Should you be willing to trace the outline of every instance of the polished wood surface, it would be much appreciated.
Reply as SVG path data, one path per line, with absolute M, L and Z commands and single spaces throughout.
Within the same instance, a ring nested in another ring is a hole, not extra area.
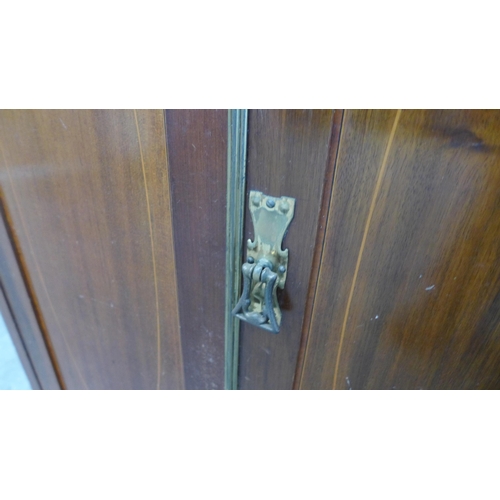
M 227 110 L 167 110 L 166 123 L 170 175 L 173 201 L 172 210 L 174 228 L 176 263 L 178 282 L 179 306 L 186 389 L 224 389 L 224 337 L 226 217 L 227 119 Z
M 500 111 L 448 111 L 346 111 L 344 119 L 315 301 L 299 387 L 304 389 L 500 389 Z
M 0 191 L 1 207 L 0 230 L 0 309 L 24 368 L 30 381 L 32 388 L 51 389 L 60 389 L 62 384 L 61 375 L 56 373 L 53 358 L 53 350 L 45 326 L 42 321 L 38 305 L 33 301 L 32 286 L 28 276 L 22 274 L 22 270 L 25 266 L 20 262 L 21 256 L 17 251 L 18 244 L 14 240 L 13 234 L 9 230 L 9 226 L 4 208 L 5 203 L 1 189 Z
M 336 110 L 333 120 L 332 129 L 332 135 L 330 140 L 328 164 L 326 169 L 323 187 L 322 199 L 319 213 L 318 224 L 309 280 L 309 284 L 307 296 L 305 304 L 301 338 L 299 351 L 298 353 L 293 384 L 293 389 L 299 389 L 302 375 L 307 345 L 309 340 L 310 329 L 312 318 L 312 313 L 316 299 L 317 287 L 326 234 L 326 227 L 329 213 L 329 209 L 333 187 L 333 181 L 337 159 L 341 128 L 343 120 L 343 110 Z
M 0 183 L 7 212 L 26 265 L 25 273 L 32 281 L 34 293 L 53 346 L 57 365 L 67 388 L 132 389 L 184 388 L 184 373 L 181 346 L 170 193 L 163 111 L 3 111 L 0 115 Z
M 278 292 L 278 298 L 283 315 L 280 333 L 275 335 L 241 321 L 240 348 L 239 389 L 292 389 L 301 341 L 304 316 L 311 288 L 311 269 L 316 251 L 317 235 L 323 224 L 321 209 L 324 184 L 330 183 L 335 155 L 331 153 L 335 148 L 341 115 L 330 110 L 289 110 L 285 111 L 269 110 L 250 110 L 249 116 L 248 158 L 247 171 L 247 194 L 252 188 L 273 196 L 289 196 L 296 199 L 295 214 L 283 243 L 283 248 L 289 248 L 289 265 L 286 286 L 282 293 Z M 253 237 L 253 230 L 247 205 L 244 241 Z

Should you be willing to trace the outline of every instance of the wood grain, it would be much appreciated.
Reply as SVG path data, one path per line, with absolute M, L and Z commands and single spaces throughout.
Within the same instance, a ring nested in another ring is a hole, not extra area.
M 240 365 L 239 388 L 244 389 L 292 389 L 302 334 L 302 328 L 308 295 L 310 288 L 311 271 L 318 230 L 322 223 L 321 217 L 322 197 L 325 180 L 331 179 L 331 155 L 332 141 L 335 142 L 333 110 L 254 110 L 249 112 L 249 125 L 247 179 L 247 192 L 253 189 L 275 196 L 290 196 L 296 199 L 295 215 L 283 243 L 283 248 L 289 248 L 289 268 L 286 286 L 282 294 L 278 294 L 283 316 L 280 334 L 273 335 L 246 323 L 241 322 L 240 347 Z M 254 236 L 247 205 L 244 241 Z
M 328 162 L 323 187 L 322 200 L 320 208 L 316 238 L 309 280 L 309 286 L 304 311 L 304 317 L 302 327 L 302 333 L 295 371 L 295 375 L 293 385 L 293 389 L 299 389 L 302 375 L 306 351 L 309 339 L 312 317 L 312 313 L 316 298 L 318 281 L 324 248 L 326 233 L 326 226 L 328 218 L 334 179 L 335 169 L 337 161 L 338 148 L 343 118 L 343 110 L 336 110 L 333 119 L 332 133 L 330 141 Z
M 500 387 L 500 210 L 500 111 L 451 111 L 350 111 L 345 114 L 316 298 L 300 387 L 304 389 L 466 389 Z
M 126 389 L 184 388 L 183 371 L 177 303 L 177 292 L 163 111 L 3 111 L 0 115 L 0 138 L 3 155 L 0 159 L 0 183 L 13 229 L 26 263 L 26 273 L 30 278 L 67 388 Z
M 227 124 L 227 110 L 167 110 L 166 115 L 166 124 L 173 206 L 172 210 L 175 240 L 176 263 L 179 291 L 179 305 L 186 384 L 186 389 L 224 389 L 224 343 L 226 216 Z

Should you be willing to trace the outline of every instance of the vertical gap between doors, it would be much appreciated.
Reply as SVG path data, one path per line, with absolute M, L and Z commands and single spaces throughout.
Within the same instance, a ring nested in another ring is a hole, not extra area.
M 245 199 L 247 142 L 248 128 L 248 110 L 243 109 L 239 110 L 228 110 L 227 180 L 226 237 L 226 271 L 225 312 L 225 390 L 236 390 L 238 382 L 238 365 L 240 321 L 231 312 L 239 297 L 241 281 L 241 260 L 243 232 Z

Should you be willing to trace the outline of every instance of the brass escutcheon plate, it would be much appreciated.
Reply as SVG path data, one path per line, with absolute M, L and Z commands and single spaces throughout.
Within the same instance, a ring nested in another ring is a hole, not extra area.
M 254 230 L 254 240 L 247 240 L 247 262 L 242 266 L 242 270 L 244 282 L 243 293 L 233 312 L 238 318 L 275 333 L 279 332 L 282 315 L 278 302 L 276 292 L 277 287 L 283 289 L 285 284 L 288 270 L 288 249 L 281 249 L 282 242 L 288 227 L 294 216 L 295 199 L 288 197 L 273 197 L 258 191 L 250 191 L 249 204 Z

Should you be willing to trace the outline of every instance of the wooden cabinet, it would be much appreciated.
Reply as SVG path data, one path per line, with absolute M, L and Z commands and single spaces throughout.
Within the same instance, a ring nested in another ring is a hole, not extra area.
M 295 215 L 283 244 L 291 252 L 286 287 L 278 293 L 283 316 L 280 334 L 274 335 L 242 321 L 239 338 L 238 388 L 243 389 L 464 389 L 500 388 L 500 115 L 499 111 L 345 110 L 250 110 L 248 114 L 246 189 L 296 198 Z M 98 389 L 218 389 L 224 388 L 226 295 L 227 212 L 228 114 L 226 110 L 177 111 L 1 111 L 0 116 L 0 179 L 2 211 L 0 276 L 5 309 L 9 312 L 30 376 L 41 388 Z M 245 206 L 244 240 L 254 235 L 248 211 Z M 243 261 L 245 249 L 236 250 Z

